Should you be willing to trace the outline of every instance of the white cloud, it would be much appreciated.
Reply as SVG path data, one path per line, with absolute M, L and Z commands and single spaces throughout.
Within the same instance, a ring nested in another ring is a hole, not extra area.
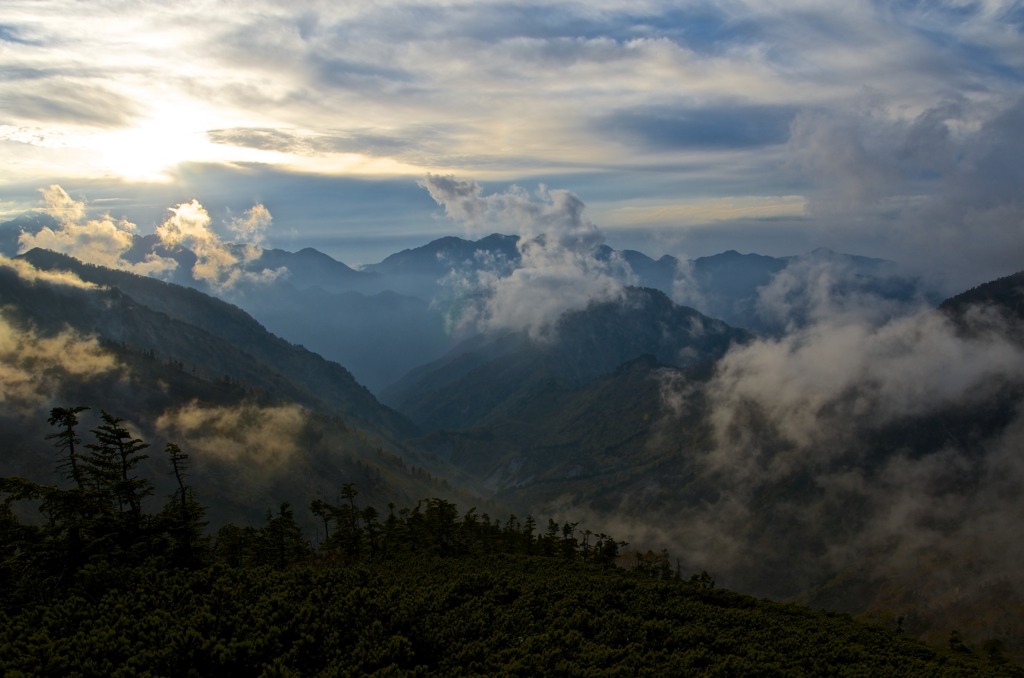
M 571 192 L 540 187 L 534 196 L 515 186 L 505 192 L 486 195 L 476 182 L 429 175 L 421 182 L 451 219 L 475 234 L 490 228 L 518 233 L 519 264 L 508 273 L 487 269 L 470 273 L 471 279 L 455 270 L 447 282 L 477 301 L 459 308 L 458 324 L 480 330 L 527 330 L 535 339 L 548 335 L 554 323 L 564 312 L 585 307 L 589 302 L 619 298 L 623 291 L 622 279 L 627 277 L 628 266 L 615 258 L 604 260 L 598 258 L 598 248 L 603 242 L 603 236 L 594 224 L 584 217 L 584 203 Z
M 20 252 L 24 252 L 36 247 L 69 254 L 86 262 L 111 267 L 122 267 L 121 257 L 132 245 L 135 225 L 123 220 L 116 221 L 107 216 L 96 219 L 86 219 L 86 203 L 72 199 L 58 184 L 41 190 L 45 206 L 42 211 L 56 219 L 59 225 L 56 229 L 45 227 L 35 234 L 24 232 L 19 237 Z
M 272 282 L 285 273 L 286 269 L 262 269 L 251 271 L 244 266 L 259 259 L 261 251 L 256 245 L 262 241 L 266 230 L 272 222 L 271 213 L 260 203 L 249 209 L 242 218 L 232 220 L 227 227 L 254 244 L 243 243 L 240 247 L 230 247 L 211 227 L 211 219 L 205 208 L 196 199 L 170 209 L 170 216 L 156 230 L 156 234 L 166 246 L 173 247 L 179 246 L 191 249 L 198 256 L 191 273 L 195 279 L 206 283 L 220 293 L 225 293 L 241 283 L 255 283 L 260 284 Z
M 259 203 L 246 210 L 242 217 L 232 219 L 228 226 L 229 230 L 236 234 L 238 242 L 254 246 L 262 245 L 273 220 L 270 212 L 263 204 Z
M 243 169 L 257 162 L 289 170 L 371 176 L 430 172 L 534 183 L 542 177 L 576 175 L 572 186 L 597 211 L 615 215 L 617 226 L 683 231 L 673 216 L 718 226 L 788 214 L 800 205 L 808 178 L 827 179 L 835 190 L 811 195 L 811 223 L 803 224 L 805 239 L 834 247 L 873 238 L 908 257 L 952 263 L 950 253 L 963 245 L 973 261 L 961 269 L 1005 273 L 1009 202 L 957 216 L 959 226 L 983 229 L 988 237 L 963 240 L 961 227 L 937 230 L 939 238 L 904 237 L 894 213 L 907 215 L 942 195 L 956 195 L 960 171 L 949 174 L 950 180 L 907 182 L 907 173 L 940 172 L 957 162 L 961 170 L 977 140 L 997 132 L 983 122 L 1023 93 L 1018 74 L 1024 65 L 1013 3 L 846 3 L 841 7 L 822 2 L 508 3 L 386 2 L 294 7 L 263 1 L 245 7 L 211 7 L 206 3 L 133 3 L 131 13 L 120 2 L 84 7 L 51 0 L 16 0 L 5 4 L 5 31 L 17 48 L 0 55 L 0 67 L 12 77 L 0 85 L 0 94 L 18 94 L 20 116 L 0 129 L 7 158 L 0 177 L 8 181 L 47 174 L 169 179 L 177 162 L 233 163 Z M 666 143 L 632 143 L 596 123 L 621 113 L 776 109 L 803 112 L 793 132 L 801 164 L 809 173 L 783 177 L 778 167 L 777 143 L 738 148 L 689 148 L 647 120 L 647 139 Z M 920 155 L 907 142 L 929 130 L 911 128 L 918 118 L 956 101 L 962 112 L 930 129 L 954 131 L 947 146 Z M 76 124 L 67 91 L 103 92 L 91 97 Z M 962 134 L 975 130 L 979 137 L 960 144 Z M 754 225 L 732 239 L 756 236 Z M 598 188 L 590 195 L 581 188 L 590 181 Z M 295 142 L 266 144 L 267 137 Z M 617 208 L 657 205 L 657 210 Z
M 134 224 L 124 219 L 115 219 L 106 214 L 94 220 L 87 217 L 87 206 L 85 202 L 71 198 L 64 189 L 56 184 L 40 190 L 45 205 L 42 212 L 55 218 L 59 224 L 56 228 L 44 227 L 35 233 L 22 232 L 19 237 L 19 250 L 23 253 L 33 248 L 47 249 L 71 255 L 84 262 L 112 268 L 131 270 L 140 274 L 159 275 L 176 267 L 176 262 L 151 254 L 141 262 L 133 263 L 122 258 L 133 245 L 137 229 Z
M 758 458 L 759 438 L 768 427 L 770 439 L 793 451 L 800 462 L 815 465 L 846 449 L 853 441 L 844 438 L 866 427 L 879 427 L 898 419 L 936 411 L 970 398 L 977 399 L 993 394 L 1007 380 L 1024 379 L 1024 347 L 1010 339 L 1014 332 L 1004 327 L 976 336 L 962 336 L 943 313 L 927 310 L 893 319 L 876 328 L 857 317 L 831 319 L 794 332 L 778 340 L 759 340 L 734 349 L 721 360 L 709 389 L 712 402 L 712 418 L 718 442 L 711 463 L 716 467 L 743 469 L 745 474 L 791 473 L 793 459 L 783 454 L 765 460 L 765 467 L 750 462 Z
M 197 257 L 192 273 L 194 279 L 205 283 L 218 292 L 227 292 L 241 283 L 269 283 L 284 274 L 284 269 L 267 270 L 254 265 L 262 254 L 260 247 L 272 222 L 272 216 L 264 204 L 255 204 L 242 215 L 229 221 L 226 227 L 238 236 L 241 242 L 237 244 L 225 243 L 212 227 L 212 220 L 204 206 L 194 199 L 169 209 L 169 216 L 154 230 L 161 244 L 168 248 L 182 247 L 191 249 Z M 41 190 L 45 206 L 41 211 L 59 221 L 56 228 L 44 227 L 35 233 L 22 232 L 18 239 L 21 253 L 36 247 L 69 254 L 84 262 L 161 278 L 178 266 L 174 259 L 149 252 L 139 261 L 130 261 L 125 258 L 135 243 L 138 227 L 125 219 L 115 219 L 108 214 L 94 219 L 88 217 L 87 202 L 71 198 L 58 184 Z
M 752 313 L 756 313 L 761 328 L 777 335 L 792 333 L 805 326 L 859 324 L 869 327 L 878 327 L 888 321 L 929 305 L 916 295 L 921 291 L 915 289 L 909 298 L 904 297 L 911 281 L 897 277 L 896 267 L 886 262 L 879 262 L 870 270 L 863 270 L 850 258 L 827 251 L 820 250 L 793 258 L 763 286 L 757 290 L 757 301 Z

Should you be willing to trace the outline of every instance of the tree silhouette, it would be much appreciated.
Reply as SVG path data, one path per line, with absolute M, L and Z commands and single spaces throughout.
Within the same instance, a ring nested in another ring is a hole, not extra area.
M 150 446 L 139 438 L 133 438 L 121 419 L 101 410 L 102 425 L 92 430 L 97 442 L 86 446 L 94 453 L 83 458 L 83 471 L 92 486 L 91 490 L 100 497 L 108 497 L 117 503 L 119 513 L 124 513 L 127 506 L 129 526 L 133 530 L 138 530 L 142 517 L 142 499 L 153 493 L 153 487 L 148 480 L 133 475 L 135 467 L 148 456 L 140 452 Z
M 59 464 L 58 468 L 67 472 L 80 490 L 84 489 L 82 474 L 78 461 L 77 451 L 76 447 L 80 442 L 75 428 L 79 423 L 77 415 L 89 409 L 86 405 L 68 408 L 52 408 L 48 420 L 49 424 L 60 429 L 57 433 L 51 434 L 46 439 L 56 439 L 55 446 L 64 453 L 65 459 Z

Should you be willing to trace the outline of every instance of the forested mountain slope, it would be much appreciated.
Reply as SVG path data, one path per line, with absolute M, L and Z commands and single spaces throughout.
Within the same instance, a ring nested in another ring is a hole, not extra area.
M 3 359 L 0 430 L 3 434 L 3 474 L 22 476 L 50 475 L 58 463 L 45 414 L 52 407 L 90 406 L 81 416 L 84 431 L 98 425 L 102 410 L 126 419 L 131 432 L 160 449 L 171 440 L 193 455 L 195 484 L 209 498 L 212 522 L 259 519 L 268 506 L 314 493 L 333 499 L 345 482 L 359 482 L 369 500 L 391 496 L 405 501 L 439 489 L 460 497 L 460 472 L 401 442 L 415 428 L 401 416 L 381 405 L 342 368 L 268 333 L 242 311 L 194 290 L 75 262 L 62 255 L 36 251 L 28 258 L 0 264 L 0 355 Z M 159 498 L 165 496 L 173 480 L 164 460 L 156 456 L 141 463 L 152 474 Z M 41 269 L 30 266 L 29 259 L 40 262 Z
M 678 306 L 659 291 L 647 288 L 627 288 L 622 299 L 592 303 L 585 309 L 566 313 L 553 324 L 548 335 L 534 340 L 522 332 L 476 338 L 452 350 L 446 357 L 415 370 L 381 395 L 384 400 L 428 430 L 462 430 L 495 422 L 554 390 L 573 391 L 646 354 L 667 365 L 687 366 L 714 362 L 735 343 L 746 341 L 750 335 L 688 308 Z
M 65 325 L 85 334 L 94 334 L 110 342 L 127 345 L 139 351 L 159 354 L 162 359 L 178 361 L 214 377 L 226 377 L 273 394 L 274 398 L 308 405 L 330 413 L 356 419 L 381 430 L 404 434 L 412 431 L 407 421 L 379 403 L 345 368 L 269 333 L 243 310 L 193 289 L 114 269 L 84 264 L 68 256 L 44 250 L 33 250 L 22 257 L 41 271 L 69 271 L 82 280 L 104 288 L 91 290 L 18 283 L 18 278 L 8 271 L 0 300 L 15 307 L 13 313 L 43 329 L 54 331 Z
M 418 442 L 476 477 L 478 485 L 511 505 L 613 525 L 630 541 L 681 550 L 686 568 L 714 570 L 730 587 L 774 597 L 796 597 L 819 606 L 890 619 L 904 617 L 907 631 L 938 640 L 954 626 L 975 642 L 999 638 L 1018 656 L 1023 655 L 1024 583 L 1015 564 L 1020 556 L 1013 525 L 1024 514 L 1018 489 L 1024 482 L 1020 460 L 1024 375 L 1018 275 L 950 300 L 939 309 L 924 309 L 874 325 L 842 315 L 780 339 L 765 338 L 736 342 L 716 362 L 684 369 L 653 356 L 641 357 L 580 387 L 515 361 L 525 353 L 512 342 L 501 345 L 502 355 L 485 359 L 480 343 L 429 372 L 411 375 L 429 385 L 431 373 L 441 395 L 459 384 L 474 384 L 478 397 L 446 401 L 463 403 L 450 417 L 471 415 L 473 424 L 430 432 Z M 525 375 L 518 383 L 529 398 L 502 385 L 507 373 Z M 594 356 L 616 344 L 614 331 Z

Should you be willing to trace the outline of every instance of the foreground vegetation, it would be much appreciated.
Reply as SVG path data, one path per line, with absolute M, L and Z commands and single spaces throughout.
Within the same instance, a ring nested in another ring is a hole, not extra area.
M 1008 667 L 992 664 L 967 653 L 941 652 L 883 629 L 858 624 L 846 617 L 764 602 L 725 591 L 703 589 L 687 582 L 655 580 L 541 556 L 495 555 L 445 558 L 437 556 L 350 563 L 320 557 L 280 569 L 267 566 L 235 568 L 219 563 L 194 570 L 168 569 L 154 563 L 132 568 L 88 567 L 62 598 L 0 617 L 0 670 L 6 675 L 211 675 L 695 675 L 1014 675 Z
M 928 647 L 893 630 L 859 624 L 848 617 L 758 600 L 717 588 L 706 573 L 685 578 L 671 568 L 667 554 L 635 554 L 623 568 L 619 541 L 569 523 L 538 527 L 532 518 L 496 520 L 434 497 L 409 508 L 388 507 L 386 515 L 357 504 L 357 488 L 343 484 L 337 505 L 314 499 L 309 508 L 323 524 L 324 540 L 313 549 L 300 531 L 291 507 L 283 503 L 260 527 L 227 525 L 211 536 L 204 531 L 203 510 L 186 485 L 188 456 L 172 444 L 164 452 L 180 489 L 157 514 L 146 514 L 141 500 L 152 490 L 132 472 L 146 447 L 109 414 L 93 432 L 96 442 L 81 448 L 75 409 L 54 409 L 51 418 L 70 488 L 11 478 L 0 478 L 0 675 L 280 675 L 1023 675 L 996 654 L 981 656 L 954 641 L 948 650 Z M 14 508 L 36 506 L 45 520 L 23 521 Z

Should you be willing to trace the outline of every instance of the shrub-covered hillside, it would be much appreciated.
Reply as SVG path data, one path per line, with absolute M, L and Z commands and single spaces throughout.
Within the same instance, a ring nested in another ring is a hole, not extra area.
M 622 542 L 570 522 L 538 525 L 532 517 L 498 520 L 439 498 L 425 499 L 410 508 L 359 506 L 357 487 L 342 483 L 337 504 L 314 498 L 308 510 L 322 525 L 322 539 L 312 547 L 288 504 L 281 504 L 260 527 L 225 525 L 212 535 L 205 530 L 204 507 L 188 486 L 188 454 L 170 443 L 164 453 L 179 487 L 157 514 L 147 512 L 142 499 L 152 493 L 151 483 L 136 472 L 147 446 L 107 412 L 91 443 L 82 443 L 76 427 L 81 408 L 55 408 L 51 415 L 56 445 L 64 456 L 62 484 L 50 485 L 23 478 L 0 478 L 0 674 L 61 676 L 556 675 L 1024 675 L 993 647 L 974 652 L 952 637 L 947 651 L 904 637 L 899 629 L 864 625 L 844 616 L 760 600 L 716 588 L 708 573 L 683 578 L 665 553 L 633 554 L 623 568 Z
M 129 568 L 91 566 L 82 571 L 63 597 L 0 616 L 0 670 L 5 675 L 353 675 L 788 675 L 1020 675 L 1019 671 L 966 651 L 939 651 L 886 629 L 859 624 L 847 617 L 767 602 L 685 581 L 650 579 L 625 571 L 544 556 L 492 555 L 450 557 L 431 555 L 355 562 L 319 557 L 278 569 L 270 566 L 236 568 L 220 563 L 192 570 L 164 568 L 155 563 Z

